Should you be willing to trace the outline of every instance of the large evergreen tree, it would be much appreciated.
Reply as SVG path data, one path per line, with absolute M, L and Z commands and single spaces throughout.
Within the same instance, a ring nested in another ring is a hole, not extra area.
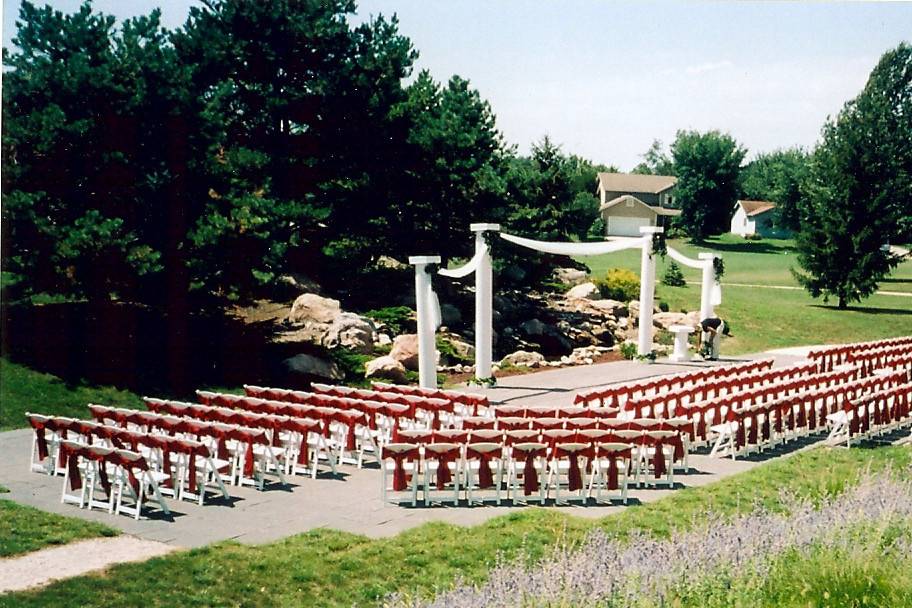
M 912 197 L 912 130 L 908 119 L 912 114 L 912 48 L 904 44 L 883 56 L 871 75 L 865 88 L 857 98 L 847 103 L 838 116 L 825 125 L 821 142 L 814 154 L 802 209 L 802 230 L 798 237 L 799 263 L 803 272 L 796 272 L 796 277 L 814 297 L 836 298 L 840 308 L 844 308 L 852 301 L 859 301 L 875 292 L 878 283 L 899 261 L 887 248 L 889 241 L 903 235 L 903 221 L 908 222 Z
M 682 210 L 679 223 L 691 238 L 699 241 L 710 235 L 725 231 L 729 224 L 731 211 L 739 195 L 739 173 L 746 151 L 729 135 L 714 131 L 703 133 L 692 131 L 679 131 L 671 150 L 674 163 L 675 174 L 678 178 L 675 194 L 676 201 Z
M 87 3 L 70 16 L 48 7 L 38 8 L 26 0 L 22 4 L 14 51 L 4 51 L 3 123 L 4 269 L 20 274 L 26 292 L 49 292 L 93 299 L 151 297 L 167 261 L 168 235 L 168 192 L 179 177 L 174 167 L 176 152 L 163 143 L 175 126 L 181 103 L 183 79 L 159 22 L 159 12 L 124 22 L 118 29 L 113 18 L 94 13 Z

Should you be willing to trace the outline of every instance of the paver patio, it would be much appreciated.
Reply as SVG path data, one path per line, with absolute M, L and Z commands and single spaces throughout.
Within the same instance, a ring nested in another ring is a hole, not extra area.
M 292 477 L 287 490 L 275 483 L 264 493 L 251 488 L 230 487 L 231 501 L 213 501 L 202 507 L 190 502 L 169 501 L 174 520 L 154 517 L 137 521 L 127 517 L 80 509 L 60 503 L 62 478 L 28 472 L 28 456 L 32 433 L 29 428 L 0 433 L 0 482 L 11 491 L 3 497 L 48 511 L 105 523 L 140 538 L 188 548 L 230 539 L 246 543 L 261 543 L 323 527 L 376 537 L 390 536 L 426 522 L 440 521 L 461 525 L 476 525 L 488 519 L 527 507 L 499 506 L 409 508 L 386 504 L 381 499 L 381 474 L 376 466 L 359 470 L 352 466 L 341 466 L 339 478 Z M 702 364 L 644 364 L 627 361 L 544 371 L 539 373 L 504 378 L 498 387 L 483 389 L 471 386 L 465 390 L 487 393 L 493 402 L 506 402 L 570 404 L 576 391 L 616 382 L 686 370 Z M 691 473 L 676 478 L 683 486 L 700 486 L 756 466 L 760 460 L 718 459 L 696 454 L 690 457 Z M 626 507 L 620 506 L 566 506 L 553 508 L 582 517 L 601 517 Z M 675 490 L 631 489 L 631 501 L 652 502 Z M 800 352 L 776 354 L 776 365 L 788 364 L 802 358 Z

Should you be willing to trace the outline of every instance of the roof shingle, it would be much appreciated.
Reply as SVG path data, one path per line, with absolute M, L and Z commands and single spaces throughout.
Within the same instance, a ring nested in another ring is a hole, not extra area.
M 678 178 L 670 176 L 633 174 L 600 172 L 597 177 L 602 188 L 608 192 L 619 192 L 642 193 L 658 194 L 674 186 Z

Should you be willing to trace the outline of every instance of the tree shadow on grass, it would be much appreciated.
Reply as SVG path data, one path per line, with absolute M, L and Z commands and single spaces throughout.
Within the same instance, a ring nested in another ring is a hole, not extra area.
M 708 239 L 703 243 L 693 243 L 696 245 L 701 245 L 708 246 L 714 250 L 737 253 L 774 254 L 794 251 L 795 247 L 787 245 L 781 245 L 764 241 L 746 241 L 742 243 L 734 243 L 720 242 L 714 239 Z
M 838 312 L 841 310 L 866 314 L 881 315 L 912 315 L 912 308 L 895 308 L 873 307 L 849 306 L 844 309 L 840 309 L 835 306 L 820 304 L 812 304 L 809 306 L 816 308 Z

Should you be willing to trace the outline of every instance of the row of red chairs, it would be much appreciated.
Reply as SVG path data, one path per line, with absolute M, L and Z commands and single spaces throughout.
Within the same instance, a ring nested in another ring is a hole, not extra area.
M 839 365 L 848 363 L 851 355 L 874 349 L 912 344 L 912 336 L 898 337 L 857 343 L 837 345 L 815 349 L 808 354 L 808 359 L 817 363 L 820 371 L 830 371 Z
M 849 438 L 867 435 L 872 431 L 879 431 L 885 427 L 889 427 L 908 420 L 912 411 L 912 382 L 885 389 L 845 402 L 843 409 L 848 419 L 847 432 Z
M 376 390 L 384 392 L 392 392 L 407 395 L 428 398 L 443 399 L 477 408 L 478 406 L 487 407 L 489 403 L 488 397 L 482 394 L 464 393 L 459 391 L 455 391 L 439 389 L 432 389 L 414 386 L 390 384 L 379 382 L 373 382 L 372 387 Z
M 110 421 L 119 426 L 134 425 L 151 434 L 158 431 L 171 435 L 178 434 L 195 436 L 200 442 L 207 437 L 216 443 L 217 458 L 228 460 L 227 441 L 232 440 L 244 445 L 244 475 L 250 477 L 254 472 L 254 445 L 270 446 L 270 437 L 265 428 L 254 428 L 241 426 L 236 423 L 226 423 L 179 417 L 170 415 L 90 404 L 89 409 L 94 419 L 102 423 Z
M 61 440 L 67 440 L 88 445 L 95 445 L 97 439 L 107 447 L 138 452 L 142 446 L 159 451 L 162 455 L 163 471 L 170 475 L 172 455 L 185 455 L 189 460 L 189 470 L 196 471 L 196 458 L 210 458 L 210 452 L 206 445 L 198 441 L 180 439 L 171 436 L 139 432 L 89 421 L 60 417 L 52 417 L 29 413 L 27 417 L 35 433 L 32 455 L 32 470 L 50 456 L 50 450 L 45 431 L 50 431 Z M 61 469 L 67 466 L 66 454 L 58 450 L 56 468 Z M 188 481 L 190 493 L 195 493 L 197 480 L 195 475 L 191 475 Z
M 765 370 L 719 380 L 709 385 L 699 385 L 688 388 L 675 390 L 653 396 L 630 399 L 624 404 L 624 410 L 632 413 L 638 417 L 654 417 L 675 416 L 680 409 L 715 398 L 727 396 L 748 390 L 756 390 L 777 382 L 796 380 L 808 376 L 816 370 L 816 366 L 810 362 L 787 367 Z
M 723 421 L 725 412 L 770 402 L 803 392 L 837 385 L 854 380 L 858 377 L 857 369 L 838 371 L 795 379 L 790 381 L 723 396 L 708 401 L 675 408 L 674 413 L 675 417 L 685 417 L 693 420 L 696 426 L 696 433 L 702 440 L 706 439 L 707 425 L 719 424 Z
M 580 417 L 603 418 L 612 418 L 617 416 L 621 410 L 617 408 L 604 407 L 592 408 L 580 406 L 562 406 L 556 405 L 534 406 L 515 405 L 511 404 L 493 406 L 489 409 L 487 419 L 492 413 L 494 417 L 545 417 L 568 418 Z
M 849 363 L 860 366 L 864 374 L 871 374 L 876 370 L 905 365 L 912 360 L 912 344 L 880 348 L 862 352 L 854 352 L 849 354 Z
M 633 398 L 662 394 L 672 390 L 710 383 L 739 374 L 755 372 L 771 368 L 773 362 L 771 358 L 730 365 L 712 367 L 693 371 L 613 385 L 578 394 L 574 397 L 574 404 L 595 405 L 621 408 L 628 399 Z
M 772 430 L 779 434 L 787 431 L 790 436 L 798 437 L 797 431 L 804 433 L 813 432 L 826 424 L 827 416 L 841 410 L 846 401 L 860 398 L 867 394 L 897 386 L 903 381 L 902 374 L 896 373 L 863 378 L 791 395 L 769 402 L 759 403 L 749 407 L 728 409 L 725 417 L 729 432 L 721 432 L 712 453 L 727 450 L 726 441 L 731 441 L 732 455 L 750 445 L 761 449 L 773 439 Z
M 415 420 L 419 418 L 427 420 L 436 428 L 452 419 L 455 406 L 453 402 L 441 399 L 404 396 L 385 397 L 380 395 L 383 400 L 371 400 L 295 390 L 257 387 L 245 385 L 246 396 L 196 391 L 201 403 L 249 409 L 249 405 L 257 406 L 261 400 L 364 412 L 390 412 L 389 416 L 398 419 Z

